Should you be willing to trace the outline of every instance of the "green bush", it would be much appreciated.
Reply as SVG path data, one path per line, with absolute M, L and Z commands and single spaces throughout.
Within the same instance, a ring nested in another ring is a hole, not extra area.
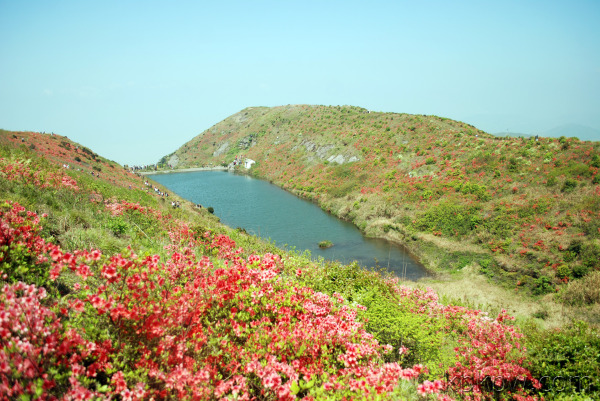
M 527 218 L 535 215 L 536 213 L 536 209 L 532 208 L 531 205 L 525 205 L 525 206 L 518 208 L 517 214 L 519 218 Z
M 439 265 L 444 268 L 450 270 L 460 270 L 475 261 L 478 261 L 479 255 L 473 253 L 467 252 L 459 252 L 447 252 L 440 256 Z
M 509 211 L 503 207 L 497 207 L 493 214 L 489 218 L 485 219 L 481 226 L 484 230 L 490 234 L 499 238 L 507 238 L 513 231 L 514 226 L 514 222 L 510 215 Z
M 556 272 L 556 277 L 560 279 L 562 279 L 566 277 L 569 278 L 572 276 L 572 270 L 567 265 L 563 264 L 559 266 L 558 265 Z
M 534 280 L 534 286 L 532 290 L 532 294 L 535 295 L 541 295 L 555 291 L 554 290 L 554 286 L 551 279 L 546 276 L 542 276 Z
M 592 173 L 589 168 L 588 165 L 581 163 L 575 163 L 574 165 L 570 166 L 568 170 L 570 175 L 574 177 L 579 177 L 577 176 L 586 177 L 590 177 Z
M 600 219 L 592 219 L 588 222 L 584 223 L 582 228 L 584 233 L 589 237 L 592 238 L 600 238 Z
M 569 251 L 566 251 L 563 256 L 563 260 L 566 262 L 570 262 L 574 261 L 577 257 L 577 254 L 573 252 Z
M 560 293 L 560 300 L 566 304 L 576 306 L 585 306 L 600 303 L 600 272 L 595 271 L 578 280 L 571 281 Z
M 465 235 L 472 231 L 473 227 L 473 217 L 479 211 L 474 207 L 468 207 L 448 202 L 446 202 L 432 207 L 427 211 L 416 217 L 414 225 L 415 228 L 422 231 L 441 231 L 445 236 L 460 235 Z
M 590 270 L 589 266 L 583 265 L 575 265 L 572 269 L 573 277 L 577 278 L 581 278 L 588 274 Z
M 474 184 L 476 183 L 465 182 L 460 189 L 460 192 L 464 194 L 473 194 L 477 196 L 478 200 L 485 202 L 491 198 L 487 191 L 487 187 L 484 185 Z
M 519 170 L 519 162 L 516 158 L 512 157 L 509 160 L 508 167 L 507 165 L 507 170 L 511 172 L 518 172 Z
M 124 221 L 122 217 L 118 216 L 114 217 L 112 217 L 107 223 L 107 228 L 116 236 L 121 236 L 126 233 L 129 228 L 129 225 Z
M 569 179 L 566 179 L 561 190 L 562 192 L 569 193 L 574 191 L 577 187 L 578 183 L 576 180 L 568 178 Z
M 341 185 L 331 188 L 329 192 L 332 196 L 336 198 L 340 198 L 345 196 L 352 192 L 354 189 L 358 187 L 358 181 L 356 180 L 351 180 L 343 182 Z
M 427 365 L 430 369 L 430 373 L 435 377 L 441 377 L 453 360 L 453 354 L 450 340 L 443 335 L 443 328 L 446 323 L 442 318 L 431 318 L 423 314 L 411 313 L 409 305 L 404 300 L 399 301 L 393 297 L 386 297 L 381 294 L 372 291 L 360 297 L 360 303 L 368 308 L 361 313 L 361 317 L 366 320 L 366 330 L 375 336 L 381 344 L 389 344 L 394 347 L 394 351 L 384 356 L 386 362 L 400 362 L 405 366 L 410 366 L 421 363 Z M 408 354 L 399 354 L 398 350 L 403 346 L 410 350 Z
M 589 268 L 600 268 L 600 245 L 594 242 L 590 243 L 582 244 L 581 251 L 579 255 L 582 261 L 583 265 Z
M 600 395 L 600 335 L 584 323 L 578 322 L 562 329 L 546 330 L 541 330 L 532 324 L 527 325 L 524 329 L 528 354 L 529 368 L 533 376 L 540 379 L 543 386 L 540 393 L 547 399 L 575 399 L 571 396 L 584 395 L 596 400 Z

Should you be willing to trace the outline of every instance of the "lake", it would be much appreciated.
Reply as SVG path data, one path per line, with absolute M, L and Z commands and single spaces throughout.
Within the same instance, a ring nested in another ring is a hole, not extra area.
M 205 207 L 213 207 L 215 213 L 223 223 L 233 228 L 241 227 L 249 233 L 271 241 L 281 248 L 294 248 L 299 251 L 309 250 L 313 258 L 322 257 L 328 260 L 338 260 L 344 263 L 355 261 L 367 268 L 384 267 L 399 277 L 416 280 L 427 275 L 426 270 L 401 247 L 383 239 L 367 238 L 352 224 L 325 212 L 318 205 L 302 199 L 268 182 L 223 171 L 198 171 L 151 175 L 151 178 L 185 199 Z M 319 247 L 318 243 L 325 240 L 331 241 L 334 245 L 325 249 Z

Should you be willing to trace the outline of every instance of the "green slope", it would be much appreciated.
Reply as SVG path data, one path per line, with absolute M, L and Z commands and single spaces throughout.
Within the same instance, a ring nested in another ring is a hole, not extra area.
M 319 203 L 322 208 L 354 223 L 368 235 L 388 238 L 406 245 L 431 269 L 457 271 L 468 265 L 474 266 L 494 281 L 522 292 L 537 294 L 552 292 L 574 280 L 585 280 L 590 272 L 600 269 L 600 192 L 599 159 L 600 143 L 579 141 L 575 138 L 500 138 L 483 132 L 468 124 L 434 116 L 370 112 L 359 107 L 291 105 L 278 107 L 249 107 L 214 125 L 162 159 L 162 165 L 180 168 L 230 164 L 236 157 L 253 159 L 257 163 L 249 170 L 237 167 L 239 171 L 269 180 L 290 191 Z M 569 293 L 565 298 L 570 303 L 574 295 Z

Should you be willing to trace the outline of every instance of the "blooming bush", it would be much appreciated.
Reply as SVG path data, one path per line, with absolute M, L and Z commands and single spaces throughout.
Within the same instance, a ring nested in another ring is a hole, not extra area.
M 138 388 L 133 392 L 127 388 L 126 384 L 118 381 L 123 373 L 117 371 L 112 377 L 115 386 L 108 384 L 99 387 L 96 379 L 99 371 L 105 372 L 111 367 L 106 354 L 113 352 L 110 342 L 96 343 L 85 340 L 75 329 L 65 329 L 59 317 L 49 307 L 42 305 L 46 295 L 45 289 L 19 282 L 11 285 L 4 285 L 0 293 L 0 400 L 26 399 L 47 400 L 55 400 L 112 399 L 111 394 L 120 394 L 124 399 L 140 399 L 145 393 L 142 388 Z
M 28 184 L 31 184 L 40 188 L 67 188 L 73 190 L 79 190 L 77 183 L 73 178 L 56 170 L 52 172 L 33 165 L 31 160 L 15 159 L 0 158 L 0 176 L 10 181 L 17 181 Z
M 41 229 L 39 225 L 40 219 L 36 214 L 15 203 L 3 202 L 0 206 L 0 270 L 7 276 L 3 279 L 9 282 L 23 281 L 41 286 L 47 285 L 48 273 L 48 260 L 45 255 L 46 243 L 39 235 Z
M 12 328 L 3 345 L 4 394 L 8 397 L 23 394 L 38 395 L 43 399 L 101 397 L 117 394 L 130 399 L 141 397 L 195 399 L 219 397 L 291 399 L 316 395 L 360 394 L 368 398 L 396 392 L 399 379 L 414 380 L 425 370 L 421 365 L 405 369 L 397 363 L 382 363 L 382 354 L 390 351 L 366 332 L 356 317 L 356 310 L 349 307 L 341 296 L 330 297 L 305 287 L 292 287 L 278 276 L 282 263 L 277 255 L 268 254 L 241 259 L 236 243 L 226 236 L 207 233 L 198 237 L 185 228 L 173 234 L 168 258 L 163 264 L 157 255 L 139 256 L 132 252 L 107 256 L 96 250 L 67 252 L 32 235 L 33 243 L 41 244 L 37 249 L 38 258 L 48 260 L 51 266 L 50 278 L 55 279 L 69 269 L 81 278 L 70 298 L 59 301 L 59 313 L 69 318 L 62 322 L 54 310 L 41 305 L 46 290 L 21 283 L 3 289 L 5 331 Z M 194 244 L 220 256 L 214 262 L 207 256 L 198 257 L 188 244 Z M 6 213 L 1 222 L 10 228 L 23 222 Z M 37 216 L 30 212 L 33 233 L 39 230 Z M 27 354 L 32 347 L 14 347 L 35 342 L 37 353 Z M 24 212 L 18 204 L 12 204 L 15 214 Z M 15 325 L 15 321 L 38 325 L 29 327 Z M 29 310 L 37 316 L 35 321 L 29 318 Z M 7 230 L 7 237 L 18 232 Z
M 521 343 L 523 336 L 516 327 L 507 323 L 513 319 L 504 310 L 494 319 L 489 318 L 486 313 L 462 307 L 441 305 L 436 294 L 430 290 L 417 290 L 398 285 L 397 292 L 402 295 L 406 306 L 416 312 L 442 319 L 448 324 L 444 329 L 447 333 L 460 333 L 457 337 L 458 345 L 455 349 L 456 360 L 446 373 L 446 389 L 467 399 L 478 400 L 507 399 L 515 398 L 532 400 L 536 398 L 527 394 L 530 388 L 540 389 L 540 384 L 524 366 L 524 348 Z
M 525 359 L 522 346 L 520 342 L 523 336 L 514 326 L 503 324 L 506 320 L 513 319 L 503 310 L 495 320 L 480 316 L 466 314 L 461 318 L 467 320 L 467 328 L 466 335 L 460 339 L 460 345 L 455 350 L 459 359 L 454 366 L 448 370 L 449 386 L 469 399 L 478 400 L 498 398 L 491 395 L 503 392 L 509 396 L 517 395 L 523 399 L 530 400 L 534 397 L 527 396 L 525 391 L 528 387 L 541 388 L 540 384 L 523 365 Z

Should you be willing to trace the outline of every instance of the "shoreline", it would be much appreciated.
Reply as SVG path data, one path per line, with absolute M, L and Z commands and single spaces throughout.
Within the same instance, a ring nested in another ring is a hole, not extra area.
M 137 172 L 141 175 L 153 175 L 162 174 L 190 172 L 205 171 L 227 171 L 228 169 L 227 167 L 217 166 L 215 167 L 199 167 L 193 168 L 177 169 L 165 170 L 149 171 Z

